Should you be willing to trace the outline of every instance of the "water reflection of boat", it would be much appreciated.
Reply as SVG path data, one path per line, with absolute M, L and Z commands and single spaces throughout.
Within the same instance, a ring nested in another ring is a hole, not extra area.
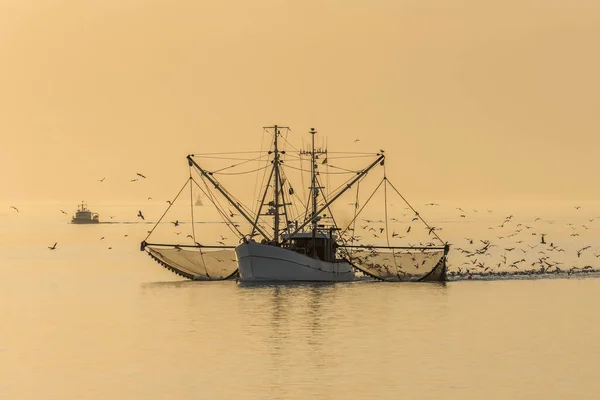
M 92 224 L 99 223 L 99 214 L 91 212 L 87 207 L 87 206 L 83 201 L 79 206 L 75 216 L 72 217 L 71 223 L 76 224 Z

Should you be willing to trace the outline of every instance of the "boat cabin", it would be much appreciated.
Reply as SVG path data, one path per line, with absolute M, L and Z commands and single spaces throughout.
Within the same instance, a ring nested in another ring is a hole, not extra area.
M 302 232 L 291 236 L 288 234 L 283 234 L 282 237 L 284 241 L 284 247 L 299 253 L 314 257 L 320 260 L 330 262 L 335 262 L 337 246 L 336 242 L 337 236 L 328 233 L 320 232 L 316 232 L 313 239 L 313 232 Z

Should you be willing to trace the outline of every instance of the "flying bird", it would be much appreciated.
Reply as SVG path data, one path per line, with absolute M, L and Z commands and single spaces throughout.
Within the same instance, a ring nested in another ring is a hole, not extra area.
M 179 222 L 177 219 L 175 222 L 171 222 L 173 223 L 175 227 L 179 226 Z
M 53 246 L 49 247 L 47 247 L 51 250 L 55 250 L 57 245 L 57 242 L 55 242 Z
M 103 182 L 105 179 L 105 177 L 101 178 L 103 179 L 99 179 L 99 182 Z
M 17 211 L 18 213 L 19 211 L 15 206 L 11 206 L 9 207 Z
M 146 176 L 142 175 L 144 174 L 138 173 L 136 175 L 142 178 L 146 179 Z
M 577 251 L 577 256 L 580 257 L 581 253 L 586 250 L 590 248 L 592 246 L 586 246 L 581 249 Z
M 145 219 L 143 215 L 141 210 L 139 210 L 137 216 L 141 218 L 142 220 L 146 220 Z
M 60 211 L 64 214 L 67 215 L 67 211 L 66 213 L 65 211 L 61 209 Z

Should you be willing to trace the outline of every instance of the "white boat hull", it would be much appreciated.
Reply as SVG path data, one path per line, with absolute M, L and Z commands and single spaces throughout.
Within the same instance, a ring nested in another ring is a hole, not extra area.
M 252 242 L 239 245 L 235 250 L 237 257 L 240 280 L 244 282 L 304 281 L 309 282 L 329 282 L 352 281 L 354 277 L 354 273 L 350 264 L 343 262 L 328 262 L 312 258 L 302 254 L 284 248 Z

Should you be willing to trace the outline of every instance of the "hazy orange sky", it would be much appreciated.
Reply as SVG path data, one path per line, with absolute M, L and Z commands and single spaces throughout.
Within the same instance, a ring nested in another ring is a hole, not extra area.
M 44 1 L 0 0 L 0 169 L 0 202 L 55 199 L 68 201 L 135 200 L 143 194 L 129 190 L 136 172 L 146 173 L 149 193 L 170 198 L 185 179 L 187 153 L 204 151 L 259 150 L 263 126 L 276 123 L 291 126 L 298 141 L 312 126 L 328 137 L 329 150 L 386 150 L 388 174 L 414 198 L 499 200 L 521 198 L 599 200 L 600 90 L 600 4 L 597 0 L 413 1 L 205 1 Z M 107 176 L 104 187 L 97 180 Z

